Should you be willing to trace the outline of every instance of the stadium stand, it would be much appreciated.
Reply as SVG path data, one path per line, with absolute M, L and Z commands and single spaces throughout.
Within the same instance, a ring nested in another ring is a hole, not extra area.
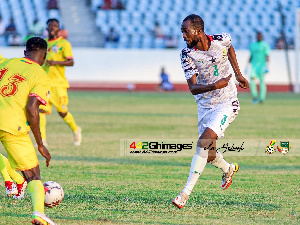
M 153 48 L 161 46 L 155 42 L 151 32 L 154 28 L 154 23 L 158 20 L 165 36 L 172 36 L 177 39 L 180 47 L 184 46 L 181 36 L 180 26 L 181 22 L 186 15 L 193 13 L 201 15 L 205 22 L 205 29 L 207 34 L 214 34 L 221 31 L 231 33 L 233 44 L 237 49 L 246 49 L 251 41 L 255 41 L 255 31 L 258 30 L 264 33 L 265 39 L 274 49 L 276 38 L 280 37 L 281 24 L 277 1 L 271 0 L 259 1 L 261 0 L 208 0 L 204 1 L 196 0 L 168 0 L 164 1 L 156 0 L 131 0 L 123 1 L 126 10 L 102 10 L 100 6 L 103 4 L 103 0 L 92 0 L 91 8 L 96 14 L 96 23 L 103 33 L 107 33 L 110 27 L 117 27 L 120 34 L 120 42 L 119 47 L 124 48 Z M 286 20 L 286 35 L 288 40 L 293 40 L 294 34 L 295 18 L 294 8 L 300 7 L 300 1 L 296 0 L 286 0 L 281 2 Z
M 46 0 L 0 0 L 0 14 L 4 22 L 8 24 L 11 18 L 13 18 L 15 23 L 18 34 L 24 37 L 28 32 L 29 27 L 33 24 L 34 19 L 36 18 L 42 23 L 40 24 L 45 24 L 48 17 L 48 12 L 46 9 Z M 8 45 L 4 42 L 1 42 L 2 45 Z M 59 13 L 55 16 L 59 19 Z
M 175 39 L 178 48 L 182 48 L 186 44 L 182 41 L 180 27 L 181 22 L 186 15 L 193 13 L 201 15 L 205 22 L 205 29 L 207 34 L 214 34 L 221 31 L 231 33 L 233 44 L 236 49 L 244 49 L 248 48 L 250 42 L 255 41 L 255 30 L 263 32 L 266 41 L 274 48 L 276 44 L 276 39 L 280 38 L 281 25 L 280 14 L 278 10 L 278 2 L 282 3 L 282 10 L 285 16 L 285 32 L 288 42 L 293 45 L 295 18 L 295 9 L 300 6 L 300 0 L 286 0 L 282 1 L 270 0 L 171 0 L 121 0 L 125 8 L 124 10 L 106 9 L 101 9 L 105 0 L 89 0 L 90 4 L 89 7 L 91 12 L 95 14 L 95 24 L 99 28 L 103 35 L 107 34 L 112 26 L 120 35 L 120 39 L 117 47 L 122 48 L 161 48 L 165 46 L 165 38 L 156 39 L 153 35 L 153 31 L 155 27 L 155 22 L 158 22 L 163 33 L 166 37 Z M 36 17 L 44 25 L 49 16 L 53 16 L 53 10 L 50 14 L 47 10 L 47 0 L 0 0 L 0 14 L 7 25 L 11 17 L 14 19 L 18 34 L 25 36 Z M 60 19 L 60 14 L 57 10 L 54 15 Z M 62 13 L 65 8 L 60 8 Z M 116 0 L 112 0 L 113 5 Z M 2 45 L 4 41 L 0 41 Z

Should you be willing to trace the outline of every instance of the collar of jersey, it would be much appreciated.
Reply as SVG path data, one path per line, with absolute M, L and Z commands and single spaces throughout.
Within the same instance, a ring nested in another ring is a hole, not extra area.
M 38 64 L 39 65 L 37 62 L 26 57 L 23 58 L 34 63 Z
M 208 35 L 205 35 L 211 40 L 209 41 L 213 42 L 213 40 L 212 36 Z M 196 52 L 198 50 L 195 46 L 194 49 Z
M 48 39 L 48 42 L 56 41 L 63 38 L 61 37 L 63 36 L 60 36 L 56 38 L 51 40 Z

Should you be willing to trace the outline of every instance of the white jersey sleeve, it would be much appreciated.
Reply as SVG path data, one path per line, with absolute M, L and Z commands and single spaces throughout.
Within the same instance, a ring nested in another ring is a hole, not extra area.
M 188 80 L 195 74 L 199 75 L 198 74 L 198 70 L 196 65 L 193 60 L 188 54 L 191 51 L 187 48 L 186 48 L 184 49 L 183 49 L 180 55 L 181 59 L 181 63 L 185 76 L 186 80 Z
M 231 46 L 231 38 L 230 34 L 226 33 L 222 33 L 223 41 L 224 46 L 228 48 L 232 47 Z

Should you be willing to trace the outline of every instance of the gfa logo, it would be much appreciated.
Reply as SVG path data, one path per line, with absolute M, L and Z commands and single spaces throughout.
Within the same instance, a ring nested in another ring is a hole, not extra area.
M 290 148 L 291 148 L 291 146 L 289 142 L 290 141 L 280 141 L 280 145 L 278 146 L 277 147 L 278 152 L 279 152 L 285 155 L 288 153 Z M 275 140 L 271 140 L 270 144 L 266 147 L 266 153 L 271 154 L 275 153 L 276 147 L 275 149 L 275 145 L 276 141 Z

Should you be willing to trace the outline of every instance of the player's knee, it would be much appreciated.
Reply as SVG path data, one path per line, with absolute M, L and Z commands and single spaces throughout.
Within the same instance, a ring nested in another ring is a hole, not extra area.
M 69 112 L 58 112 L 61 117 L 64 118 L 67 114 Z
M 47 114 L 47 115 L 51 114 L 51 109 L 50 111 L 46 111 L 43 109 L 39 109 L 39 112 L 42 113 Z
M 196 149 L 196 154 L 203 158 L 208 158 L 208 154 L 209 150 L 207 149 L 202 148 L 198 147 Z
M 216 159 L 216 155 L 209 155 L 207 159 L 207 162 L 210 162 Z
M 204 138 L 199 138 L 197 145 L 198 146 L 205 149 L 209 150 L 214 148 L 214 145 L 215 139 L 208 138 L 206 139 L 207 138 L 202 139 Z
M 25 179 L 28 183 L 33 180 L 41 180 L 39 168 L 38 166 L 34 168 L 28 170 L 22 171 L 22 173 Z
M 27 182 L 28 183 L 34 180 L 41 180 L 41 177 L 39 176 L 32 176 L 30 177 L 25 177 L 25 179 Z
M 46 111 L 42 109 L 39 109 L 39 112 L 42 113 L 46 113 Z

